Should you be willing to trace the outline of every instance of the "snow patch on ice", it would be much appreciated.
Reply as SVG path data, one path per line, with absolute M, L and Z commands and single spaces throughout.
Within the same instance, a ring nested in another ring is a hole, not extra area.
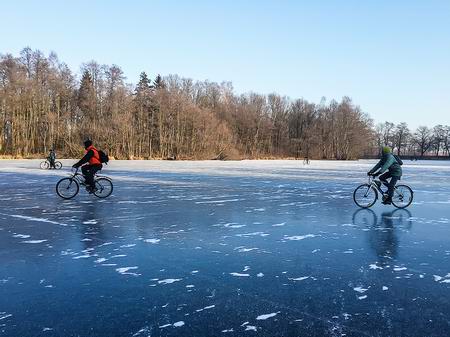
M 362 293 L 366 292 L 368 289 L 369 288 L 363 288 L 360 286 L 358 287 L 354 287 L 353 290 L 357 292 Z
M 369 268 L 375 270 L 380 269 L 380 270 L 384 269 L 376 264 L 371 264 L 370 263 Z

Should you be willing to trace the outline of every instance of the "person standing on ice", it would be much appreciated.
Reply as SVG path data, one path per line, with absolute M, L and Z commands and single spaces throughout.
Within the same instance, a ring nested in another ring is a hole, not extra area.
M 52 148 L 49 153 L 48 158 L 47 158 L 50 164 L 50 168 L 56 169 L 55 165 L 56 157 L 56 153 L 54 149 Z
M 394 192 L 394 188 L 396 184 L 401 178 L 402 174 L 402 170 L 401 165 L 403 164 L 400 159 L 392 153 L 392 149 L 387 146 L 382 147 L 382 157 L 378 163 L 368 172 L 368 176 L 369 175 L 377 176 L 381 174 L 380 178 L 379 178 L 381 182 L 388 187 L 388 195 L 386 199 L 381 203 L 388 205 L 392 203 L 392 197 Z M 390 178 L 390 181 L 386 180 Z
M 93 193 L 95 189 L 95 185 L 94 178 L 95 174 L 103 168 L 100 157 L 99 152 L 93 145 L 92 141 L 88 139 L 88 140 L 84 141 L 85 153 L 84 157 L 79 161 L 71 167 L 78 169 L 81 165 L 82 172 L 87 184 L 87 188 L 89 193 Z

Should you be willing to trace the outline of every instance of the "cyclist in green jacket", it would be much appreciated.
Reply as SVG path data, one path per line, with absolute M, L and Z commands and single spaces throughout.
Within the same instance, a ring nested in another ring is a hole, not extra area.
M 381 174 L 380 178 L 379 178 L 381 182 L 388 187 L 388 196 L 382 203 L 387 205 L 392 203 L 392 197 L 394 192 L 394 188 L 397 182 L 401 179 L 402 173 L 402 169 L 400 164 L 392 153 L 392 149 L 385 145 L 382 149 L 382 157 L 378 163 L 368 172 L 368 176 L 369 175 L 377 176 Z M 390 181 L 386 180 L 390 178 Z

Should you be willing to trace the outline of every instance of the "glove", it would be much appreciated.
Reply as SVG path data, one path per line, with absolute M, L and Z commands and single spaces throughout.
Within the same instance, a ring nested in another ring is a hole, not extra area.
M 371 172 L 367 172 L 367 175 L 370 176 L 373 174 Z
M 374 177 L 376 177 L 380 175 L 380 172 L 373 174 Z
M 73 167 L 71 168 L 78 169 L 79 166 L 76 164 L 75 164 L 71 166 Z

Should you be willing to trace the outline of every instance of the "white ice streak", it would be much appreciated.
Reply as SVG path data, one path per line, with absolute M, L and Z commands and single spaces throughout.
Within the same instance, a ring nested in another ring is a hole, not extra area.
M 248 233 L 236 234 L 235 236 L 241 237 L 258 236 L 263 236 L 261 237 L 269 236 L 269 234 L 262 232 L 251 232 L 253 233 Z
M 233 228 L 235 229 L 244 227 L 247 225 L 240 225 L 237 223 L 227 223 L 223 224 L 223 227 L 229 228 Z
M 218 200 L 206 201 L 202 201 L 194 202 L 197 204 L 215 204 L 219 203 L 234 202 L 242 200 L 243 199 L 225 199 L 223 200 Z
M 215 305 L 209 305 L 211 306 L 207 306 L 201 309 L 197 309 L 196 312 L 202 312 L 202 311 L 211 309 L 215 308 Z
M 30 235 L 18 234 L 13 235 L 14 238 L 21 238 L 23 239 L 30 238 Z
M 435 281 L 441 283 L 450 283 L 450 273 L 449 273 L 445 276 L 433 275 Z
M 144 239 L 146 240 L 142 240 L 147 243 L 156 244 L 160 242 L 160 239 Z
M 7 314 L 4 312 L 0 312 L 0 320 L 3 320 L 12 316 L 12 314 Z
M 21 241 L 21 243 L 33 244 L 37 244 L 42 243 L 48 241 L 44 239 L 42 240 L 31 240 Z
M 132 266 L 134 267 L 126 267 L 116 268 L 116 271 L 121 274 L 124 275 L 129 275 L 138 276 L 141 275 L 136 273 L 130 272 L 128 271 L 133 270 L 135 270 L 139 268 L 136 266 Z
M 305 235 L 289 236 L 285 236 L 284 239 L 287 240 L 295 241 L 307 239 L 308 238 L 312 238 L 317 237 L 320 235 L 311 234 L 307 234 Z
M 82 259 L 91 257 L 93 255 L 78 255 L 80 256 L 76 256 L 71 259 Z
M 67 224 L 61 223 L 44 218 L 39 218 L 27 216 L 20 215 L 8 215 L 10 216 L 14 218 L 17 218 L 22 219 L 28 221 L 42 222 L 59 225 L 64 226 L 68 226 Z M 3 215 L 7 215 L 9 214 L 1 214 Z
M 244 273 L 246 274 L 242 273 L 233 272 L 229 274 L 236 277 L 248 277 L 251 275 Z
M 241 253 L 246 252 L 255 251 L 253 250 L 257 250 L 260 249 L 255 247 L 251 248 L 247 248 L 244 246 L 239 246 L 241 247 L 237 247 L 233 249 L 236 250 Z
M 256 320 L 265 320 L 273 317 L 280 313 L 280 311 L 277 312 L 266 314 L 261 315 L 257 316 Z
M 353 290 L 359 293 L 363 293 L 367 291 L 369 289 L 367 288 L 363 288 L 360 286 L 358 287 L 354 287 Z
M 159 279 L 158 284 L 162 284 L 164 285 L 168 284 L 172 284 L 172 283 L 181 281 L 183 279 L 163 279 L 165 280 L 160 280 Z
M 296 281 L 302 281 L 307 279 L 311 277 L 309 276 L 304 276 L 302 277 L 292 278 L 288 278 L 289 280 Z
M 370 269 L 377 270 L 377 269 L 381 270 L 384 269 L 376 264 L 370 264 L 369 267 Z

